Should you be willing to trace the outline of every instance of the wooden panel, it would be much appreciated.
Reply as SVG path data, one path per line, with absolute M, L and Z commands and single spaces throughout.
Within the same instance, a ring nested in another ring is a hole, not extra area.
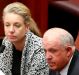
M 78 9 L 78 14 L 79 14 L 79 0 L 69 0 L 69 2 L 73 3 L 75 5 L 77 6 Z M 78 29 L 78 35 L 77 35 L 77 38 L 75 42 L 76 47 L 79 50 L 79 29 Z M 79 17 L 78 17 L 79 18 Z M 79 19 L 78 19 L 79 20 Z M 79 25 L 79 24 L 78 24 Z
M 40 28 L 40 29 L 42 33 L 42 34 L 46 31 L 48 27 L 47 28 L 48 24 L 48 0 L 17 0 L 23 3 L 30 8 L 32 15 L 32 16 L 37 23 L 39 28 Z
M 75 42 L 76 47 L 79 51 L 79 31 L 78 34 L 77 38 Z
M 37 23 L 37 24 L 40 29 L 42 33 L 43 34 L 47 28 L 48 24 L 48 0 L 0 0 L 0 37 L 3 37 L 4 36 L 4 32 L 2 20 L 2 11 L 4 7 L 8 4 L 12 2 L 19 1 L 17 2 L 21 2 L 28 6 L 30 8 L 32 16 Z
M 2 20 L 2 12 L 4 7 L 8 4 L 15 1 L 16 0 L 0 0 L 0 37 L 1 39 L 4 35 L 4 30 Z
M 79 0 L 70 0 L 68 1 L 79 6 Z
M 68 1 L 53 1 L 50 3 L 51 7 L 49 15 L 49 17 L 50 15 L 49 19 L 49 22 L 50 27 L 52 27 L 50 24 L 53 24 L 51 25 L 61 27 L 66 29 L 72 34 L 75 39 L 75 44 L 77 49 L 79 49 L 79 0 L 70 0 Z M 52 20 L 52 22 L 50 18 L 51 16 Z M 52 11 L 51 13 L 51 9 L 53 9 Z M 77 39 L 76 37 L 77 35 Z

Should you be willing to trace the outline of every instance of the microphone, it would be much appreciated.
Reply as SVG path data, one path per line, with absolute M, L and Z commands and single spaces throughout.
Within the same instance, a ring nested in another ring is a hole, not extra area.
M 0 47 L 0 53 L 4 53 L 3 52 L 5 48 L 4 44 L 3 46 L 2 44 Z

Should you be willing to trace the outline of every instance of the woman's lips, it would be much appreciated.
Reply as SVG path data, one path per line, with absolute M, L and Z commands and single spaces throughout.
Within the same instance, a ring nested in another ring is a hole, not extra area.
M 7 36 L 11 39 L 14 39 L 16 37 L 12 35 Z

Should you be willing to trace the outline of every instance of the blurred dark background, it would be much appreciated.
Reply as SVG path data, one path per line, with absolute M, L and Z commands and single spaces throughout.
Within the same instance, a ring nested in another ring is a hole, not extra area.
M 48 6 L 48 29 L 54 27 L 60 27 L 65 29 L 71 33 L 74 38 L 76 47 L 77 47 L 78 50 L 79 48 L 79 0 L 49 0 L 48 3 L 49 1 Z

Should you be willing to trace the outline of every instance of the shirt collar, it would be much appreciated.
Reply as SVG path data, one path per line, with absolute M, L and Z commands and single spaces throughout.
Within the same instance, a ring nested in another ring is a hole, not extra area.
M 67 74 L 69 67 L 71 61 L 73 56 L 72 56 L 69 62 L 64 69 L 63 68 L 60 72 L 61 75 L 67 75 Z

